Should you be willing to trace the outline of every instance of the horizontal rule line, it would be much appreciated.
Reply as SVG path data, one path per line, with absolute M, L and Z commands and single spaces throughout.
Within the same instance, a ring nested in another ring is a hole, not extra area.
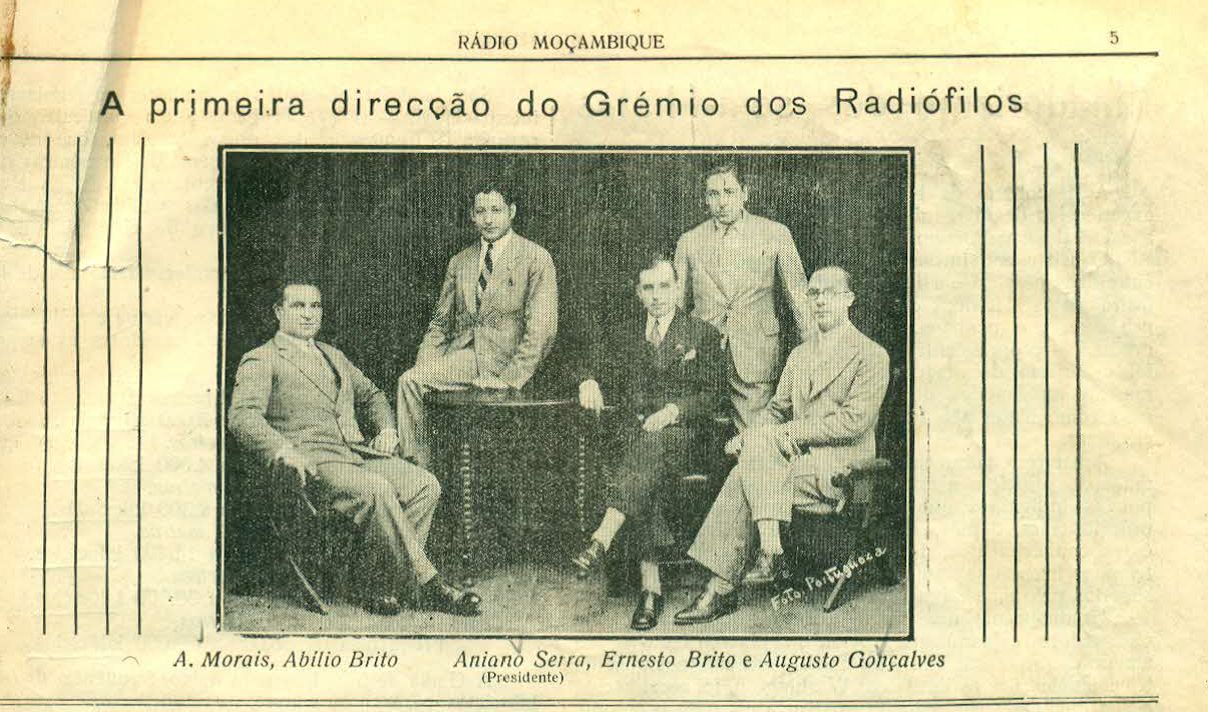
M 353 706 L 410 704 L 415 705 L 445 705 L 450 704 L 487 707 L 501 707 L 515 705 L 560 706 L 570 705 L 615 706 L 645 705 L 650 706 L 792 706 L 834 704 L 859 705 L 916 705 L 921 704 L 944 705 L 963 704 L 986 705 L 1037 704 L 1058 705 L 1081 704 L 1157 704 L 1161 699 L 1156 695 L 1137 696 L 1041 697 L 1001 697 L 822 699 L 813 700 L 791 699 L 654 699 L 646 700 L 619 698 L 541 698 L 486 700 L 479 699 L 401 698 L 113 698 L 0 698 L 0 705 L 35 703 L 69 705 L 137 705 L 144 704 L 247 705 L 261 704 L 271 706 L 320 705 Z
M 661 62 L 716 61 L 795 61 L 818 60 L 948 60 L 997 59 L 1123 58 L 1159 58 L 1159 51 L 1138 51 L 1134 52 L 1066 52 L 890 54 L 762 55 L 676 56 L 560 56 L 554 57 L 414 56 L 177 56 L 124 56 L 114 57 L 80 56 L 19 55 L 0 58 L 18 61 L 61 62 L 296 62 L 314 61 L 335 62 Z

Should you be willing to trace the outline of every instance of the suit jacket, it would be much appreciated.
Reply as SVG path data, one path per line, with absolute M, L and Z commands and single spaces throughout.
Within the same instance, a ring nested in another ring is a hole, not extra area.
M 364 460 L 349 448 L 349 443 L 361 443 L 365 439 L 357 423 L 356 411 L 360 409 L 377 430 L 396 427 L 387 397 L 338 349 L 325 343 L 315 342 L 338 374 L 334 387 L 304 367 L 301 353 L 283 337 L 278 335 L 266 343 L 246 353 L 239 363 L 228 416 L 228 427 L 238 442 L 267 464 L 286 446 L 293 446 L 317 464 L 336 462 L 361 464 Z
M 747 213 L 735 224 L 738 234 L 724 235 L 712 218 L 682 235 L 678 240 L 675 261 L 681 284 L 680 307 L 688 309 L 690 300 L 692 314 L 710 323 L 725 336 L 739 377 L 746 382 L 775 382 L 780 366 L 780 324 L 775 309 L 775 285 L 778 276 L 784 286 L 803 341 L 807 341 L 817 332 L 805 294 L 807 281 L 801 259 L 787 227 L 769 219 Z
M 876 456 L 876 427 L 889 379 L 889 358 L 887 352 L 849 323 L 838 332 L 800 345 L 790 353 L 775 394 L 766 409 L 759 416 L 756 422 L 775 423 L 791 422 L 790 435 L 804 452 L 793 461 L 793 474 L 830 475 L 839 472 L 855 461 Z
M 479 310 L 476 306 L 481 240 L 459 252 L 450 260 L 438 304 L 418 351 L 416 362 L 465 348 L 474 348 L 480 374 L 495 375 L 518 390 L 532 377 L 541 360 L 551 348 L 557 331 L 558 307 L 556 271 L 549 253 L 542 247 L 514 233 L 507 248 L 493 256 L 493 269 Z
M 656 347 L 648 342 L 645 335 L 646 315 L 644 311 L 639 321 L 628 320 L 621 326 L 615 327 L 593 345 L 590 362 L 580 369 L 578 382 L 593 378 L 600 383 L 606 404 L 618 404 L 623 410 L 647 416 L 672 403 L 677 404 L 682 422 L 711 416 L 715 413 L 724 393 L 724 358 L 718 332 L 706 322 L 677 309 L 663 341 Z

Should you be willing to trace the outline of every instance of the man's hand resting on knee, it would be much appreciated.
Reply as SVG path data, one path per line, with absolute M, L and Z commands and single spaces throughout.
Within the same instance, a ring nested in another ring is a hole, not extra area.
M 384 428 L 377 434 L 369 444 L 369 447 L 380 452 L 394 454 L 398 448 L 400 441 L 396 430 L 392 428 Z
M 302 487 L 306 486 L 309 477 L 317 477 L 317 467 L 304 455 L 290 446 L 277 453 L 273 462 L 295 472 Z

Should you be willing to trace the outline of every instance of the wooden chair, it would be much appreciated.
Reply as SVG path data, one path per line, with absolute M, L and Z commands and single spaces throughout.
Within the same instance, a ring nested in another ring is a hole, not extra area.
M 302 488 L 296 488 L 292 493 L 285 496 L 270 519 L 270 526 L 283 558 L 300 590 L 304 608 L 325 616 L 328 611 L 323 598 L 306 572 L 308 553 L 303 542 L 308 539 L 309 530 L 316 526 L 319 514 Z
M 349 570 L 348 553 L 353 550 L 353 530 L 347 521 L 335 513 L 319 511 L 301 486 L 295 473 L 282 466 L 264 468 L 242 459 L 242 470 L 250 476 L 243 479 L 253 489 L 259 515 L 266 517 L 275 557 L 283 564 L 296 597 L 307 610 L 323 615 L 328 613 L 327 603 L 345 594 Z
M 844 492 L 846 503 L 841 512 L 830 514 L 818 514 L 794 507 L 792 524 L 788 529 L 785 549 L 792 578 L 807 591 L 821 587 L 831 587 L 822 609 L 829 613 L 841 605 L 843 591 L 850 591 L 852 581 L 874 577 L 885 585 L 895 585 L 905 576 L 908 532 L 906 526 L 908 464 L 904 437 L 908 420 L 905 411 L 904 370 L 899 367 L 893 369 L 877 428 L 878 457 L 851 464 L 849 470 L 834 477 L 833 483 Z

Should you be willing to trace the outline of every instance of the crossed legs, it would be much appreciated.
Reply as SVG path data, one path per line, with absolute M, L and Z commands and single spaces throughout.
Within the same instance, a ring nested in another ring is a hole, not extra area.
M 676 615 L 676 623 L 683 624 L 708 622 L 736 609 L 735 590 L 740 583 L 755 542 L 759 542 L 761 553 L 756 569 L 767 568 L 773 572 L 781 552 L 780 523 L 790 521 L 793 502 L 790 458 L 783 453 L 769 430 L 756 427 L 747 431 L 739 461 L 727 478 L 689 550 L 689 555 L 713 574 L 702 593 L 693 604 Z
M 646 432 L 637 427 L 625 434 L 624 454 L 618 468 L 618 485 L 616 494 L 608 499 L 605 513 L 586 550 L 575 558 L 574 563 L 586 572 L 612 547 L 614 536 L 628 524 L 630 549 L 637 555 L 641 577 L 641 596 L 631 626 L 639 630 L 645 630 L 655 626 L 662 603 L 662 594 L 658 560 L 659 553 L 674 542 L 674 538 L 663 515 L 663 503 L 669 488 L 675 487 L 677 483 L 668 479 L 679 475 L 682 468 L 667 460 L 683 456 L 686 433 L 685 428 L 670 426 L 658 432 Z

